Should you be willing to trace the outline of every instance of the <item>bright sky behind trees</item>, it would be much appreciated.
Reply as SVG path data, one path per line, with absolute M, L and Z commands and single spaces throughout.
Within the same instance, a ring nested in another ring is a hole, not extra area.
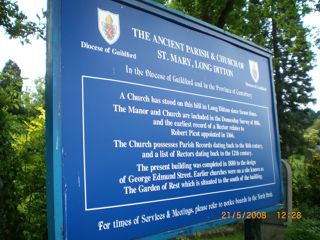
M 22 77 L 25 78 L 24 83 L 24 87 L 29 87 L 34 88 L 33 80 L 45 76 L 45 66 L 46 44 L 44 40 L 33 38 L 31 40 L 31 44 L 22 45 L 18 39 L 10 39 L 3 29 L 0 29 L 0 70 L 4 67 L 5 63 L 10 59 L 17 63 L 21 70 Z M 46 10 L 46 0 L 33 0 L 31 5 L 29 0 L 18 0 L 19 8 L 26 14 L 30 20 L 37 22 L 36 14 L 42 15 L 42 10 Z M 320 112 L 320 49 L 312 48 L 316 54 L 316 58 L 317 66 L 309 73 L 313 79 L 313 85 L 316 89 L 313 93 L 313 97 L 317 99 L 317 105 L 309 105 L 309 107 Z M 305 19 L 305 25 L 318 28 L 318 34 L 320 34 L 320 13 L 316 12 L 308 15 Z M 316 30 L 312 32 L 316 35 Z

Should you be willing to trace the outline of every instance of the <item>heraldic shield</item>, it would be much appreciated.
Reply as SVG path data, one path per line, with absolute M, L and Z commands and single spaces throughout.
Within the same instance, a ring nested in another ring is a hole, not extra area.
M 256 81 L 256 84 L 259 80 L 259 70 L 258 63 L 254 61 L 250 60 L 249 59 L 249 63 L 250 71 L 251 75 L 255 83 Z
M 112 45 L 113 44 L 119 39 L 120 35 L 120 24 L 119 15 L 117 14 L 111 13 L 113 12 L 103 10 L 98 8 L 98 25 L 99 31 L 102 36 L 108 44 Z

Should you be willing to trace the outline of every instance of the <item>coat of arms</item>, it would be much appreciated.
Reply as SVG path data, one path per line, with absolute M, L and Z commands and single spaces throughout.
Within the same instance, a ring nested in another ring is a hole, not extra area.
M 259 67 L 257 62 L 250 60 L 249 61 L 250 73 L 255 83 L 256 81 L 256 84 L 259 80 Z
M 99 31 L 102 36 L 107 42 L 107 43 L 111 45 L 113 44 L 119 39 L 120 35 L 120 24 L 119 15 L 117 14 L 111 13 L 113 12 L 103 10 L 98 8 L 98 25 Z

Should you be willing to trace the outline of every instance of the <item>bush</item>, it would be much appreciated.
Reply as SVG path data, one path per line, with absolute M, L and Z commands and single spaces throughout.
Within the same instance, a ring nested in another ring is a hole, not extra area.
M 319 240 L 320 236 L 320 220 L 316 219 L 310 219 L 306 218 L 308 219 L 304 219 L 293 222 L 287 229 L 285 234 L 286 238 L 284 239 L 289 240 Z
M 294 209 L 294 211 L 300 211 L 302 214 L 302 218 L 315 219 L 320 221 L 320 205 L 315 205 L 311 206 L 305 203 L 306 204 L 300 204 L 298 209 Z M 320 240 L 320 235 L 319 238 Z

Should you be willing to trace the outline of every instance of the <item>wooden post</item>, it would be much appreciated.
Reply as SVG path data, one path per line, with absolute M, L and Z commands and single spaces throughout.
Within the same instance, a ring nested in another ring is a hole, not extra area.
M 245 240 L 261 240 L 261 221 L 258 219 L 246 219 L 244 222 L 245 230 L 244 228 L 245 234 Z

